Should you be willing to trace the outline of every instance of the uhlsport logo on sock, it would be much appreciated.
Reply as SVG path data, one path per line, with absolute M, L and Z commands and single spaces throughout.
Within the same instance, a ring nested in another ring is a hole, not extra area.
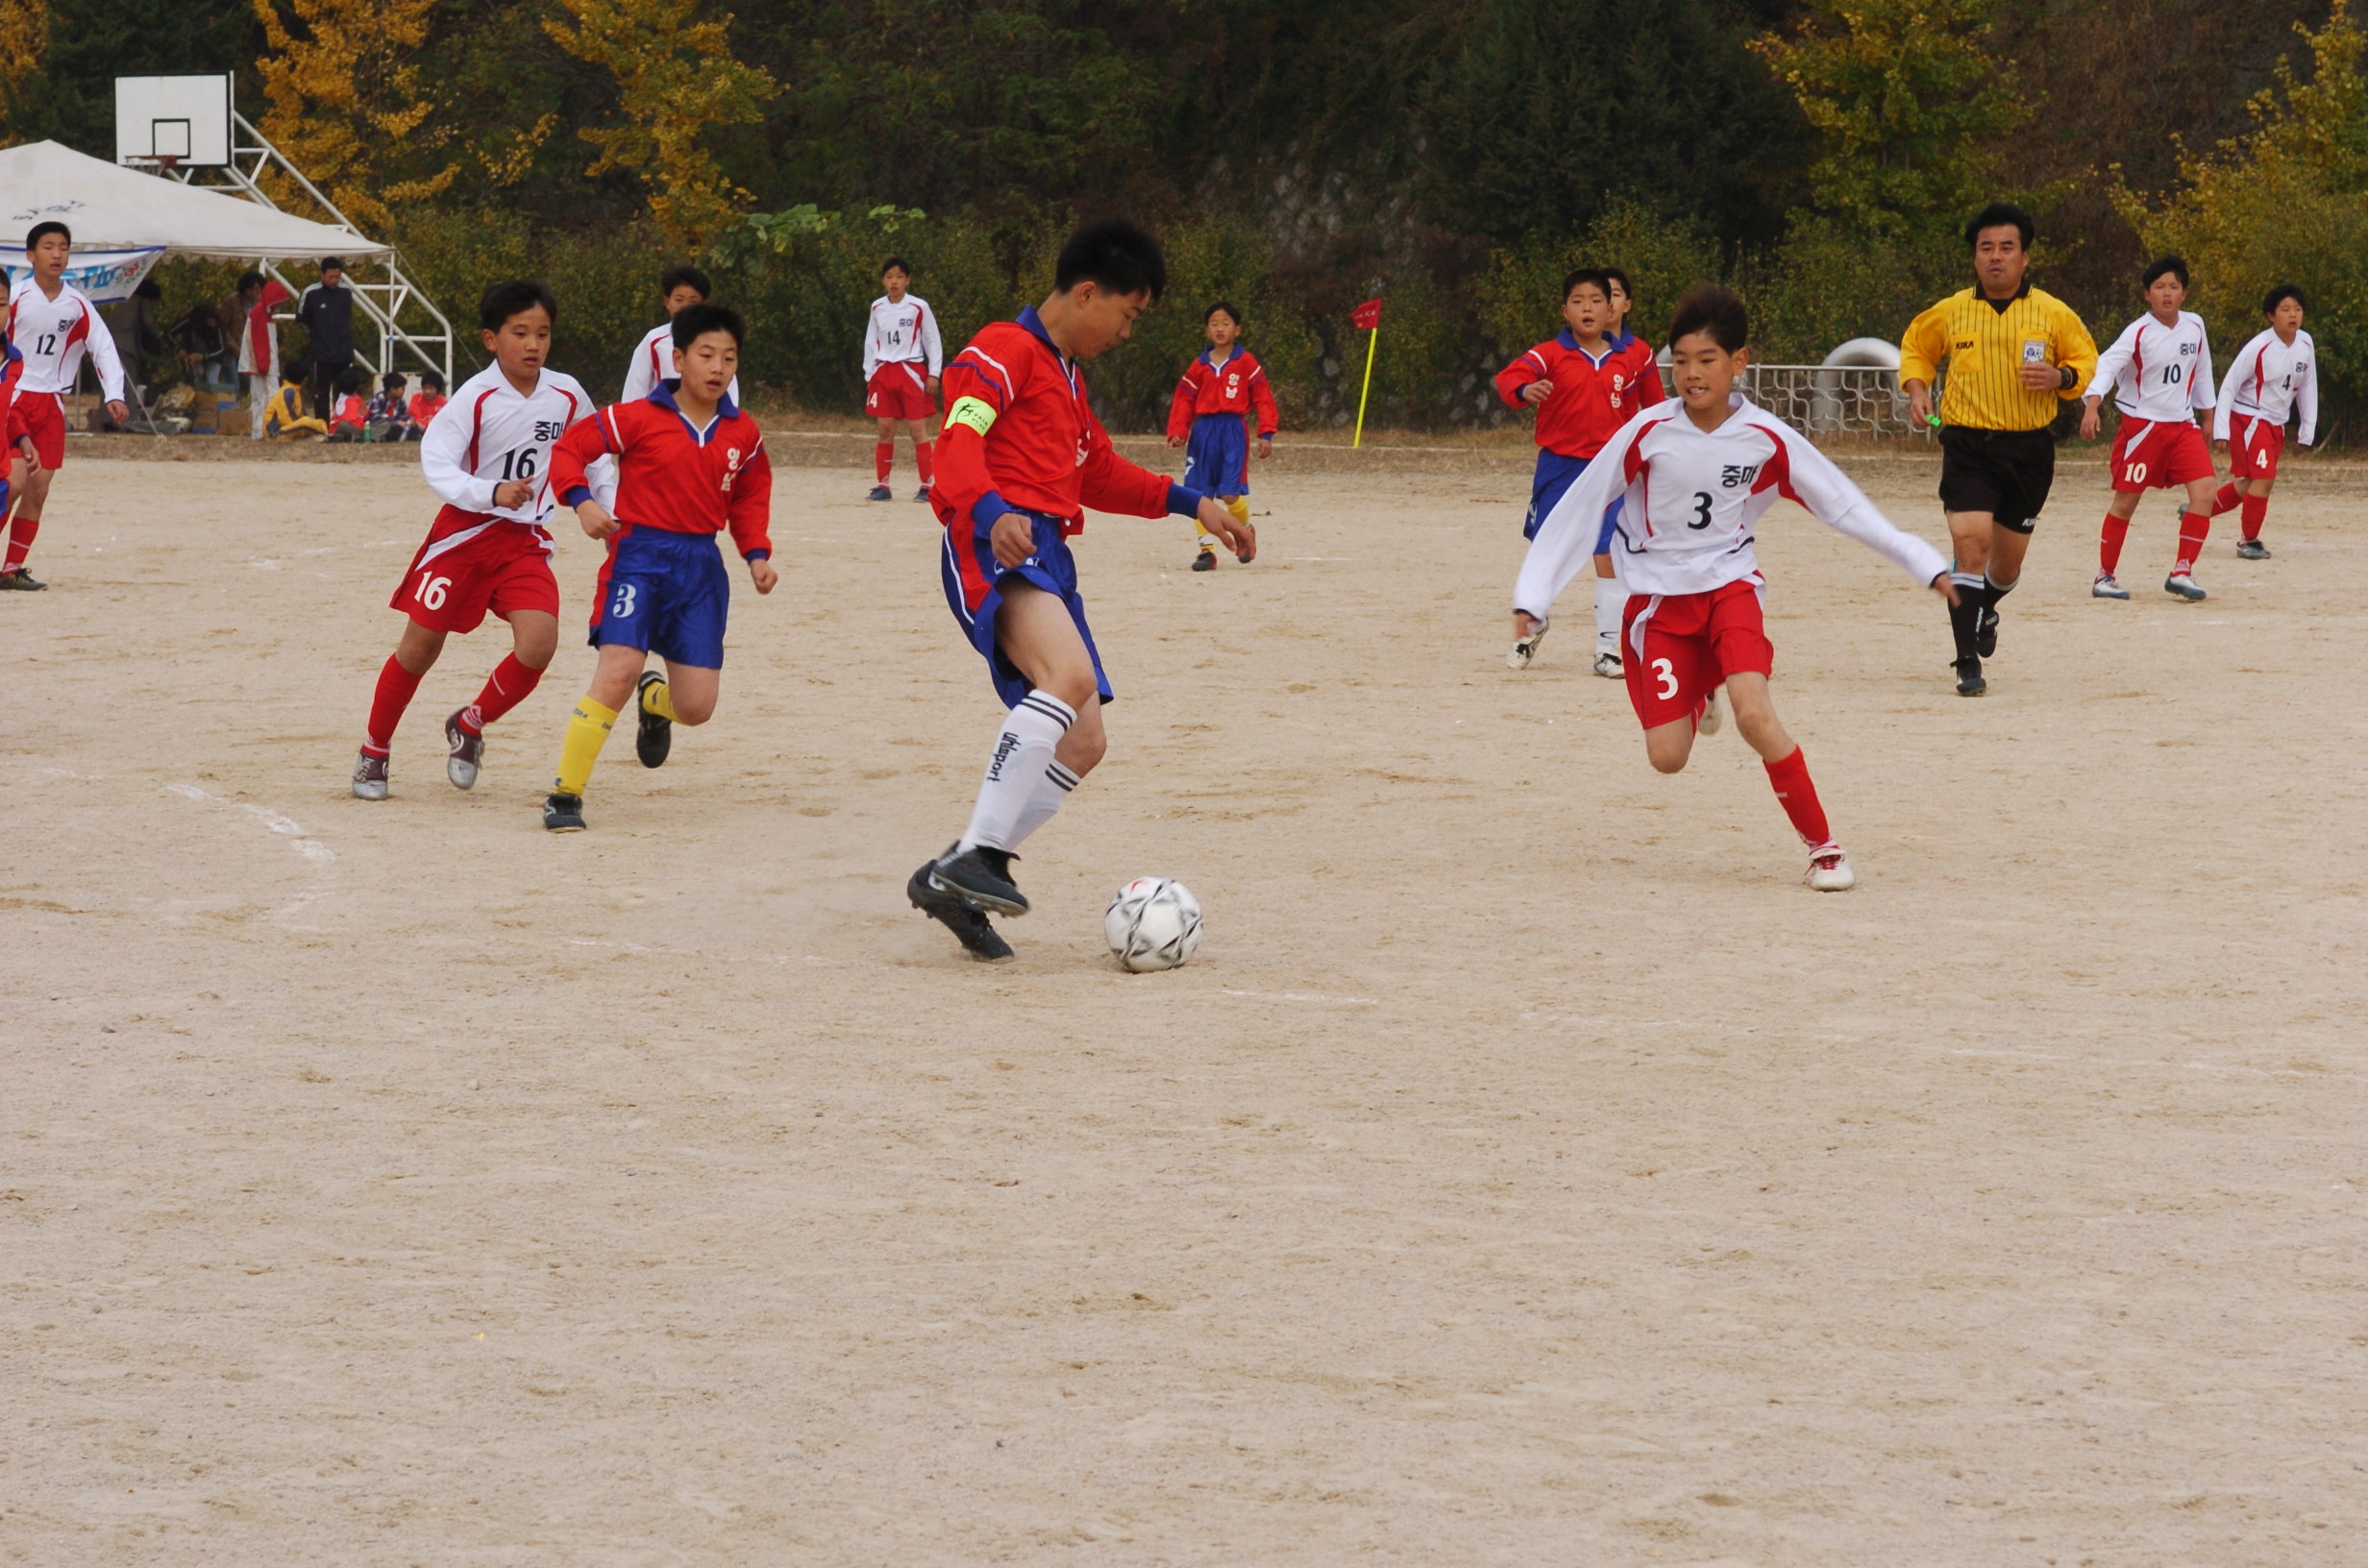
M 999 781 L 1004 764 L 1023 743 L 1019 737 L 1006 730 L 999 738 L 999 745 L 987 773 L 989 781 Z

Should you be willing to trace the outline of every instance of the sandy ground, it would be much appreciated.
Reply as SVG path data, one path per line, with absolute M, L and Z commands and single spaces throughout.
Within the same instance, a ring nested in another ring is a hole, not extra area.
M 2087 599 L 2102 469 L 2068 468 L 1980 702 L 1952 695 L 1941 612 L 1879 560 L 1783 507 L 1764 529 L 1781 709 L 1803 743 L 1862 886 L 1818 896 L 1755 760 L 1730 732 L 1675 780 L 1651 773 L 1619 688 L 1587 674 L 1583 579 L 1534 672 L 1502 668 L 1522 472 L 1499 458 L 1443 475 L 1278 473 L 1260 486 L 1267 558 L 1196 577 L 1183 525 L 1096 520 L 1079 553 L 1120 701 L 1110 760 L 1028 850 L 1017 964 L 977 968 L 901 900 L 904 876 L 961 825 L 997 717 L 977 660 L 949 628 L 924 509 L 860 504 L 860 474 L 782 475 L 783 591 L 738 597 L 721 715 L 649 774 L 620 736 L 592 784 L 590 834 L 545 836 L 535 807 L 590 654 L 576 645 L 494 743 L 473 795 L 443 782 L 439 727 L 503 650 L 498 627 L 453 644 L 402 732 L 388 803 L 345 791 L 372 677 L 399 629 L 384 602 L 431 508 L 406 466 L 98 461 L 77 447 L 36 562 L 51 593 L 0 597 L 0 1561 L 46 1564 L 2278 1564 L 2368 1562 L 2368 1290 L 2363 1290 L 2362 642 L 2357 473 L 2298 478 L 2274 510 L 2268 564 L 2211 544 L 2199 607 L 2161 597 L 2169 504 L 2142 511 L 2119 606 Z M 1181 877 L 1208 909 L 1200 959 L 1166 976 L 1117 973 L 1098 936 L 1109 891 L 1145 872 Z M 1894 516 L 1936 535 L 1927 465 L 1894 458 L 1855 465 Z M 596 551 L 578 535 L 560 552 L 574 625 Z

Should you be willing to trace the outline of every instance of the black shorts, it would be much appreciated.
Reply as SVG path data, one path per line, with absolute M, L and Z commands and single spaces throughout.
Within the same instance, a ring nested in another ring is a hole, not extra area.
M 1948 426 L 1940 431 L 1943 461 L 1938 495 L 1948 512 L 1989 512 L 1999 527 L 2023 534 L 2031 533 L 2049 496 L 2055 470 L 2055 444 L 2051 430 L 2001 431 Z

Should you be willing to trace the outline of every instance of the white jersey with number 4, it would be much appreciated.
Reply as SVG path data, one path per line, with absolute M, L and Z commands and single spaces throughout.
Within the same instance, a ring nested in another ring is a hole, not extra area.
M 539 527 L 555 509 L 548 477 L 551 446 L 570 426 L 598 412 L 587 393 L 572 377 L 545 368 L 532 394 L 518 393 L 496 363 L 467 380 L 428 428 L 420 443 L 422 473 L 432 492 L 455 508 Z M 532 494 L 520 506 L 495 507 L 493 495 L 498 484 L 520 478 L 536 480 Z
M 672 326 L 670 321 L 651 330 L 639 343 L 629 365 L 620 401 L 627 403 L 644 401 L 660 382 L 674 378 Z M 739 382 L 735 375 L 728 389 L 728 395 L 737 406 L 741 402 Z
M 867 383 L 882 364 L 925 364 L 927 378 L 939 378 L 942 366 L 942 341 L 934 314 L 921 298 L 908 294 L 900 301 L 893 302 L 883 295 L 872 303 L 863 358 L 863 375 Z
M 2166 326 L 2150 312 L 2134 321 L 2100 357 L 2085 397 L 2100 398 L 2112 393 L 2116 406 L 2125 417 L 2153 422 L 2191 422 L 2196 412 L 2212 408 L 2215 397 L 2206 326 L 2198 314 L 2181 311 L 2174 325 Z
M 25 360 L 18 392 L 62 394 L 73 390 L 86 350 L 94 363 L 105 399 L 118 402 L 125 399 L 125 377 L 112 335 L 106 329 L 90 302 L 70 285 L 62 284 L 54 301 L 42 293 L 37 281 L 28 276 L 11 291 L 8 334 Z
M 2318 406 L 2315 346 L 2308 332 L 2298 330 L 2293 344 L 2284 344 L 2274 329 L 2262 331 L 2237 354 L 2222 385 L 2213 422 L 2213 439 L 2229 440 L 2232 416 L 2261 419 L 2282 429 L 2290 412 L 2299 411 L 2298 444 L 2307 446 L 2313 443 Z
M 1610 549 L 1621 586 L 1635 595 L 1702 595 L 1739 580 L 1763 581 L 1753 548 L 1757 522 L 1779 497 L 1795 502 L 1836 530 L 1866 544 L 1924 585 L 1947 571 L 1947 563 L 1931 545 L 1891 526 L 1863 493 L 1805 437 L 1739 395 L 1731 395 L 1729 415 L 1714 430 L 1701 430 L 1674 399 L 1642 409 L 1603 448 L 1542 523 L 1516 581 L 1515 607 L 1540 619 L 1591 553 L 1605 511 L 1616 501 L 1622 505 Z

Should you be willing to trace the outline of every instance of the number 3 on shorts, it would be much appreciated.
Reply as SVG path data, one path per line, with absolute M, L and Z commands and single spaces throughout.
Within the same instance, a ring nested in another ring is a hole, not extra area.
M 614 586 L 608 612 L 609 617 L 619 620 L 629 619 L 633 615 L 637 594 L 636 584 L 621 583 Z
M 444 605 L 451 581 L 448 577 L 434 576 L 429 572 L 423 572 L 415 591 L 415 598 L 420 604 L 432 611 L 440 610 Z
M 1678 694 L 1679 684 L 1674 675 L 1671 660 L 1665 657 L 1652 660 L 1651 667 L 1655 676 L 1662 685 L 1657 695 L 1663 700 L 1672 699 Z

